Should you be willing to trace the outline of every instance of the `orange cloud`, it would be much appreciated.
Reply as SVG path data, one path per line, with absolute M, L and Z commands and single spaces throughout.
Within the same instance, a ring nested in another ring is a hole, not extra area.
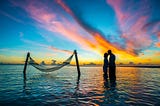
M 39 26 L 44 28 L 49 31 L 58 33 L 68 39 L 78 44 L 84 48 L 89 49 L 90 47 L 92 48 L 94 48 L 94 43 L 92 39 L 85 39 L 87 38 L 83 35 L 79 33 L 79 28 L 75 24 L 71 23 L 66 19 L 63 17 L 59 17 L 55 14 L 57 13 L 49 12 L 47 9 L 43 8 L 39 9 L 39 7 L 37 6 L 36 5 L 43 5 L 45 4 L 39 4 L 29 3 L 29 4 L 26 8 L 25 6 L 26 11 L 30 14 L 32 18 L 38 22 L 39 22 Z M 61 18 L 61 21 L 58 21 L 58 18 Z M 89 48 L 86 48 L 86 45 L 89 46 Z M 42 6 L 40 7 L 44 7 L 46 6 Z
M 57 18 L 56 14 L 52 12 L 51 14 L 48 10 L 43 9 L 45 8 L 39 9 L 40 8 L 35 6 L 37 5 L 32 5 L 35 3 L 30 3 L 28 7 L 25 7 L 26 11 L 28 11 L 33 19 L 37 21 L 40 25 L 38 26 L 45 28 L 45 29 L 50 31 L 52 32 L 56 32 L 63 36 L 64 37 L 76 43 L 86 50 L 96 50 L 97 46 L 96 46 L 97 44 L 92 36 L 91 35 L 89 40 L 86 36 L 79 33 L 79 27 L 74 24 L 69 22 L 68 20 L 63 17 L 64 18 L 58 17 L 59 18 L 61 18 L 61 21 L 57 21 Z M 52 49 L 53 49 L 53 47 L 49 47 Z M 40 4 L 38 5 L 42 5 L 44 4 Z M 40 6 L 43 7 L 45 6 Z M 55 48 L 54 49 L 55 51 Z
M 126 50 L 119 47 L 117 46 L 119 45 L 116 46 L 105 39 L 102 34 L 101 34 L 95 29 L 91 28 L 83 23 L 82 20 L 79 20 L 68 6 L 63 2 L 61 1 L 63 0 L 57 0 L 57 2 L 66 12 L 70 14 L 83 29 L 91 35 L 89 36 L 92 36 L 96 42 L 96 44 L 94 44 L 91 42 L 89 43 L 89 47 L 94 48 L 92 49 L 96 49 L 96 51 L 97 51 L 101 54 L 102 54 L 108 50 L 109 49 L 110 49 L 114 52 L 121 54 L 127 55 L 131 55 L 135 56 L 134 52 L 132 51 L 126 51 Z
M 116 46 L 105 39 L 102 34 L 97 31 L 83 26 L 82 24 L 78 23 L 79 24 L 70 21 L 72 20 L 68 20 L 67 18 L 63 17 L 63 14 L 61 17 L 61 14 L 57 15 L 57 13 L 55 13 L 47 8 L 43 8 L 39 9 L 39 7 L 45 7 L 44 4 L 37 2 L 36 3 L 32 2 L 30 3 L 26 3 L 29 4 L 25 7 L 24 8 L 37 23 L 38 27 L 41 27 L 45 29 L 54 33 L 56 32 L 57 34 L 57 36 L 62 36 L 62 37 L 71 41 L 78 45 L 82 48 L 86 50 L 88 50 L 97 53 L 101 55 L 109 49 L 111 49 L 117 56 L 118 54 L 118 58 L 123 60 L 125 58 L 132 59 L 136 56 L 134 51 L 132 50 L 127 50 L 122 48 L 118 46 Z M 56 51 L 63 52 L 67 52 L 64 50 L 60 50 L 57 48 L 42 44 L 36 44 L 36 45 Z M 86 36 L 79 32 L 81 32 L 81 31 L 83 27 L 83 32 L 85 29 L 87 33 L 88 32 Z M 74 15 L 72 11 L 68 9 L 67 11 L 71 14 Z M 34 45 L 35 44 L 34 42 L 26 41 Z M 67 8 L 67 7 L 68 6 L 64 7 Z M 78 22 L 78 20 L 75 21 Z
M 160 42 L 156 42 L 158 43 L 155 43 L 155 46 L 159 48 L 160 48 Z

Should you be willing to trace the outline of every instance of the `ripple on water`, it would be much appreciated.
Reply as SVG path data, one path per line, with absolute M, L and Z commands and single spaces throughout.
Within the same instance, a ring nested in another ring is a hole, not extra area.
M 22 72 L 23 66 L 0 66 L 0 104 L 13 105 L 72 105 L 99 105 L 103 106 L 108 105 L 156 105 L 160 104 L 160 88 L 159 90 L 160 84 L 160 73 L 159 69 L 149 69 L 137 68 L 117 67 L 117 80 L 114 86 L 108 79 L 108 82 L 104 81 L 103 76 L 102 67 L 81 67 L 81 77 L 79 82 L 77 82 L 77 74 L 76 67 L 65 67 L 55 72 L 51 73 L 43 73 L 37 70 L 32 67 L 28 67 L 27 74 L 27 80 L 25 81 L 23 80 L 23 76 Z

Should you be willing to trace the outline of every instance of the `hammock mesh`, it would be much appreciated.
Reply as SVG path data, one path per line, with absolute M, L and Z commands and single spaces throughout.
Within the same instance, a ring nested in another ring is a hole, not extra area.
M 70 64 L 71 61 L 74 54 L 74 52 L 72 55 L 61 64 L 58 65 L 54 67 L 49 67 L 36 63 L 30 56 L 30 59 L 29 64 L 36 68 L 37 69 L 43 72 L 51 72 L 59 69 L 69 64 Z

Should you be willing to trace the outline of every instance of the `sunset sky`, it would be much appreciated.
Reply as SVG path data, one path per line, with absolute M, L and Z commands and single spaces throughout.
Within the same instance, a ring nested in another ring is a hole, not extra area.
M 160 0 L 0 0 L 0 63 L 24 63 L 25 57 L 27 52 L 31 52 L 31 57 L 35 59 L 38 62 L 44 61 L 50 64 L 52 59 L 56 60 L 60 62 L 64 60 L 72 54 L 73 50 L 77 49 L 80 64 L 88 63 L 92 62 L 98 64 L 102 64 L 103 60 L 103 54 L 111 49 L 116 56 L 116 64 L 122 63 L 127 64 L 130 62 L 137 64 L 160 64 Z M 71 62 L 74 64 L 75 59 Z

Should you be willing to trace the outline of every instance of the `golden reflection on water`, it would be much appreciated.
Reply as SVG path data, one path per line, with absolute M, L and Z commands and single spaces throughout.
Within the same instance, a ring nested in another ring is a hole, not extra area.
M 80 88 L 82 91 L 82 92 L 87 94 L 87 93 L 91 92 L 95 92 L 99 91 L 97 92 L 102 92 L 103 88 L 103 81 L 104 83 L 103 78 L 103 74 L 101 69 L 96 67 L 94 68 L 87 68 L 89 69 L 83 68 L 85 69 L 87 69 L 82 72 L 81 81 L 82 82 Z M 81 70 L 83 70 L 82 67 Z
M 81 88 L 82 89 L 89 92 L 92 91 L 97 90 L 95 91 L 100 91 L 100 92 L 104 90 L 104 81 L 102 68 L 88 68 L 87 71 L 83 71 L 84 73 L 83 72 L 81 77 L 83 77 L 81 82 L 83 82 Z M 131 67 L 131 68 L 118 67 L 117 69 L 116 67 L 116 73 L 118 84 L 121 84 L 122 81 L 126 81 L 125 82 L 125 83 L 123 82 L 124 86 L 126 83 L 129 87 L 130 86 L 137 84 L 139 82 L 141 74 L 141 72 L 136 68 Z
M 139 82 L 141 74 L 141 71 L 138 70 L 138 68 L 130 67 L 125 68 L 123 67 L 119 67 L 117 71 L 117 75 L 116 73 L 117 77 L 117 80 L 118 78 L 120 85 L 122 80 L 123 81 L 126 83 L 122 83 L 127 85 L 130 86 L 137 84 Z
M 138 84 L 143 76 L 139 70 L 138 68 L 130 67 L 124 68 L 126 67 L 117 67 L 116 70 L 117 81 L 113 82 L 110 82 L 110 80 L 105 80 L 103 77 L 103 72 L 101 67 L 97 68 L 96 67 L 94 68 L 89 68 L 85 71 L 83 71 L 81 81 L 82 82 L 79 87 L 81 88 L 79 88 L 81 92 L 81 93 L 85 95 L 92 96 L 92 101 L 96 101 L 97 103 L 97 104 L 101 105 L 101 103 L 106 104 L 114 103 L 118 103 L 120 102 L 119 98 L 118 89 L 120 92 L 123 91 L 130 93 L 130 89 L 138 89 L 142 86 L 134 86 Z M 131 92 L 133 93 L 138 93 L 136 92 Z
M 27 105 L 32 105 L 40 102 L 48 105 L 90 105 L 94 106 L 98 105 L 102 106 L 111 105 L 152 105 L 156 104 L 159 105 L 160 98 L 159 94 L 160 90 L 159 91 L 160 85 L 160 73 L 159 69 L 155 68 L 155 69 L 151 68 L 117 67 L 116 72 L 117 79 L 115 83 L 111 83 L 109 79 L 104 81 L 102 67 L 81 67 L 81 77 L 77 79 L 77 72 L 76 67 L 67 67 L 58 71 L 51 73 L 42 73 L 32 67 L 31 71 L 28 67 L 27 80 L 22 80 L 22 66 L 19 66 L 19 69 L 12 70 L 6 69 L 8 70 L 0 70 L 2 71 L 0 75 L 1 81 L 1 100 L 5 103 L 9 101 L 11 103 L 20 102 L 24 99 L 24 103 L 30 103 Z M 16 67 L 12 65 L 13 69 Z M 34 102 L 32 100 L 34 96 Z M 17 101 L 13 101 L 13 99 L 16 100 Z

